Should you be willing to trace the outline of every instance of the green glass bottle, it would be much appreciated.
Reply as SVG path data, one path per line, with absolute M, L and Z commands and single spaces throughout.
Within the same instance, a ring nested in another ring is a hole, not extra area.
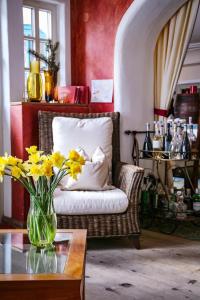
M 200 195 L 198 187 L 195 192 L 195 193 L 192 198 L 193 202 L 193 210 L 196 212 L 200 213 Z

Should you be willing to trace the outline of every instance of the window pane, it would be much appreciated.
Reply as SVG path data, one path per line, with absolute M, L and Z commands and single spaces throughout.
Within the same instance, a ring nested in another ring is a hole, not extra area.
M 32 23 L 33 17 L 32 19 L 33 10 L 32 8 L 24 7 L 23 8 L 23 19 L 24 35 L 27 36 L 33 36 L 33 21 Z
M 30 61 L 34 58 L 32 58 L 31 54 L 28 53 L 29 48 L 30 49 L 34 49 L 34 44 L 33 40 L 25 39 L 24 42 L 24 66 L 25 68 L 29 68 L 30 66 Z
M 40 41 L 40 53 L 44 55 L 44 56 L 48 58 L 48 51 L 46 49 L 46 42 L 42 41 Z M 40 64 L 40 68 L 45 69 L 47 66 L 47 64 L 41 61 Z
M 51 12 L 49 11 L 39 10 L 39 37 L 42 39 L 50 39 L 52 38 L 51 27 L 52 22 L 51 17 Z
M 25 84 L 24 87 L 24 98 L 27 98 L 28 94 L 27 93 L 27 81 L 29 73 L 29 71 L 25 71 L 24 76 L 25 81 L 24 84 Z

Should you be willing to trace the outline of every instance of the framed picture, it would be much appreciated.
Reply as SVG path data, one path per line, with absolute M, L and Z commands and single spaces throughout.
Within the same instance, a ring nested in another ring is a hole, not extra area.
M 106 103 L 112 103 L 113 97 L 113 81 L 112 79 L 108 79 L 106 80 L 92 80 L 91 85 L 91 102 Z

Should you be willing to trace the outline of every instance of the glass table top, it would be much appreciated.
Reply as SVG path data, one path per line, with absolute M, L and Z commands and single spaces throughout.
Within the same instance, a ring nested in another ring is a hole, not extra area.
M 40 274 L 63 273 L 67 262 L 69 252 L 70 242 L 72 239 L 73 234 L 71 233 L 60 232 L 56 234 L 55 241 L 52 247 L 41 249 L 35 247 L 30 245 L 27 234 L 23 233 L 0 233 L 0 274 Z

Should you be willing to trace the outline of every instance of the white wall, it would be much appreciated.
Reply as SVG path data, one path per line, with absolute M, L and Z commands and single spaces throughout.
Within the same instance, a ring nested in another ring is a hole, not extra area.
M 22 10 L 23 0 L 0 0 L 0 21 L 1 25 L 0 38 L 1 45 L 0 58 L 0 119 L 0 155 L 6 151 L 9 153 L 11 152 L 10 141 L 10 102 L 21 101 L 24 93 L 24 59 L 23 36 L 23 21 Z M 63 85 L 71 83 L 71 68 L 70 61 L 71 63 L 70 42 L 70 0 L 58 0 L 52 1 L 48 1 L 57 5 L 59 36 L 62 44 L 60 45 L 62 53 L 60 57 L 61 65 L 61 82 Z M 9 178 L 5 178 L 3 192 L 1 188 L 0 201 L 0 218 L 3 214 L 8 217 L 11 217 L 12 206 L 11 199 L 11 186 Z
M 121 156 L 122 160 L 130 162 L 132 161 L 131 157 L 132 139 L 123 132 L 128 129 L 135 130 L 143 130 L 145 122 L 153 120 L 153 55 L 157 38 L 164 25 L 176 11 L 187 0 L 135 0 L 124 15 L 119 26 L 117 33 L 115 45 L 114 71 L 115 93 L 115 111 L 120 111 L 121 115 Z
M 3 63 L 2 60 L 2 47 L 1 30 L 1 20 L 0 23 L 0 155 L 2 155 L 3 151 L 3 128 L 2 111 L 3 106 L 2 103 L 3 96 L 2 85 L 2 69 L 1 67 Z M 0 182 L 0 221 L 3 214 L 3 186 Z M 2 1 L 0 1 L 0 16 L 1 18 L 2 5 Z
M 21 9 L 22 5 L 22 0 L 14 0 L 10 1 L 6 0 L 1 0 L 1 30 L 2 52 L 2 98 L 2 119 L 3 127 L 2 125 L 3 133 L 3 152 L 11 153 L 10 138 L 10 101 L 18 101 L 22 98 L 23 92 L 24 83 L 23 74 L 23 46 L 22 11 Z M 11 184 L 9 178 L 5 178 L 4 183 L 3 202 L 4 200 L 4 215 L 11 218 Z

